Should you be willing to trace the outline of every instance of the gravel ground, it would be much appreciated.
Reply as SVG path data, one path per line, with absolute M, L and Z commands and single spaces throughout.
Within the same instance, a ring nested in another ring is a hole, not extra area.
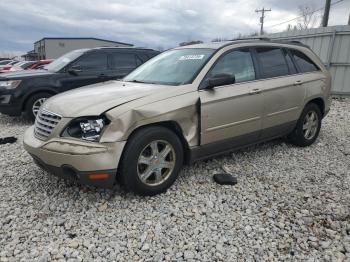
M 184 169 L 175 185 L 164 194 L 153 197 L 139 197 L 117 188 L 112 191 L 81 186 L 50 176 L 36 167 L 22 147 L 22 133 L 30 124 L 19 118 L 0 116 L 0 137 L 15 136 L 20 140 L 13 144 L 0 145 L 0 261 L 66 260 L 73 261 L 100 261 L 104 260 L 127 261 L 135 260 L 150 261 L 170 260 L 185 261 L 195 260 L 206 261 L 264 261 L 271 260 L 350 261 L 350 100 L 334 100 L 330 114 L 324 120 L 320 137 L 312 147 L 298 148 L 279 140 L 251 147 L 228 155 L 197 163 Z M 212 175 L 223 167 L 234 173 L 240 182 L 235 186 L 220 186 L 213 182 Z

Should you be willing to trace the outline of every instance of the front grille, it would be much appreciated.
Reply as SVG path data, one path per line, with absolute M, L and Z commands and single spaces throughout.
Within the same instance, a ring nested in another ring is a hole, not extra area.
M 47 139 L 48 137 L 59 122 L 61 120 L 61 116 L 58 115 L 48 111 L 41 109 L 38 113 L 36 117 L 34 131 L 36 137 L 43 140 Z

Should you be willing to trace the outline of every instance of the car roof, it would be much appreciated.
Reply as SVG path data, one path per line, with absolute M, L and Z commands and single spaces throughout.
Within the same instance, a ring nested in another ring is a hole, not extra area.
M 142 51 L 159 52 L 159 51 L 152 49 L 148 48 L 136 47 L 94 47 L 96 48 L 87 49 L 90 50 L 103 50 L 101 49 L 106 50 L 125 50 Z
M 223 48 L 227 46 L 238 44 L 247 43 L 251 44 L 252 43 L 257 43 L 262 44 L 260 43 L 269 44 L 273 43 L 275 44 L 279 44 L 282 46 L 289 45 L 293 45 L 307 47 L 308 49 L 308 46 L 301 43 L 302 42 L 296 41 L 281 41 L 271 40 L 268 38 L 243 38 L 245 39 L 227 40 L 229 41 L 215 42 L 198 44 L 183 46 L 175 48 L 176 49 L 197 48 L 215 49 L 216 50 Z

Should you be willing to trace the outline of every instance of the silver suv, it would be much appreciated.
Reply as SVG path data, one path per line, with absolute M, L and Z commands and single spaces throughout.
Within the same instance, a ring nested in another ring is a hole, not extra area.
M 85 184 L 108 187 L 119 181 L 129 190 L 142 195 L 153 195 L 163 192 L 173 184 L 184 164 L 256 143 L 285 136 L 294 144 L 300 146 L 309 146 L 315 141 L 319 133 L 322 119 L 330 110 L 330 101 L 331 77 L 319 58 L 306 46 L 293 42 L 275 42 L 267 40 L 241 40 L 226 42 L 195 45 L 176 48 L 165 52 L 153 58 L 135 70 L 121 81 L 110 81 L 67 92 L 48 99 L 42 107 L 33 126 L 26 131 L 24 139 L 24 146 L 38 165 L 54 174 L 66 178 L 73 178 Z

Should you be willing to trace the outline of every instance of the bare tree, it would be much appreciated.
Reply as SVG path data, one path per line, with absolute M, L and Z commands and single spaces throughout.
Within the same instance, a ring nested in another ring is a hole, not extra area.
M 255 31 L 256 32 L 253 32 L 246 34 L 239 33 L 234 36 L 231 40 L 241 39 L 248 38 L 252 38 L 259 37 L 259 32 Z
M 298 8 L 300 17 L 297 25 L 297 28 L 301 30 L 311 28 L 315 26 L 317 22 L 318 18 L 317 13 L 316 15 L 316 10 L 312 4 L 311 5 L 306 4 L 304 5 L 300 5 Z
M 212 38 L 211 42 L 223 42 L 228 40 L 228 39 L 220 37 L 217 37 L 213 39 Z

